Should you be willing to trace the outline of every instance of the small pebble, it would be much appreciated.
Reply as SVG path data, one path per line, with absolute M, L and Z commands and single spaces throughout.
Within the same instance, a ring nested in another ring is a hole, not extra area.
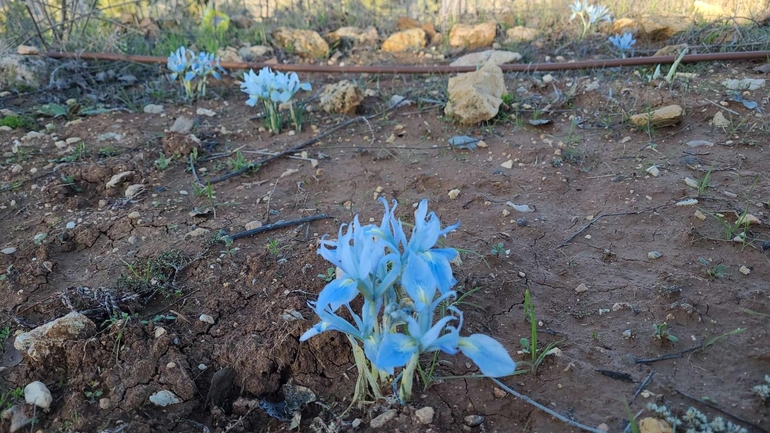
M 18 250 L 14 247 L 8 247 L 1 250 L 0 251 L 2 253 L 6 255 L 11 255 L 13 254 Z
M 397 414 L 397 410 L 393 409 L 390 409 L 371 420 L 370 425 L 371 428 L 379 428 L 383 426 L 390 421 L 395 418 Z
M 581 283 L 575 290 L 576 293 L 582 293 L 587 291 L 590 289 L 583 283 Z
M 209 367 L 205 364 L 202 363 L 198 365 L 198 369 L 201 371 L 205 371 Z
M 766 250 L 770 249 L 770 240 L 766 241 L 764 241 L 761 247 L 763 249 L 761 250 Z
M 464 418 L 464 422 L 467 426 L 472 427 L 476 427 L 480 425 L 484 422 L 484 417 L 479 415 L 469 415 Z
M 661 257 L 662 255 L 663 254 L 658 251 L 650 251 L 652 252 L 648 252 L 648 258 L 652 260 L 655 260 Z
M 167 334 L 167 331 L 162 327 L 157 327 L 154 332 L 154 336 L 155 338 L 159 338 L 162 336 Z
M 501 389 L 496 387 L 494 387 L 493 390 L 493 394 L 496 399 L 501 399 L 505 397 L 507 393 Z
M 432 424 L 435 415 L 435 411 L 431 406 L 426 406 L 415 411 L 415 416 L 420 423 L 424 425 Z
M 246 223 L 244 227 L 246 231 L 251 230 L 258 228 L 263 226 L 262 222 L 258 221 L 253 221 Z
M 624 339 L 630 339 L 632 336 L 632 331 L 629 329 L 626 330 L 622 333 Z
M 134 211 L 128 214 L 128 216 L 129 219 L 136 219 L 140 218 L 141 215 L 140 214 L 138 211 Z
M 112 407 L 111 402 L 109 398 L 103 398 L 99 400 L 99 405 L 100 409 L 105 410 L 107 410 L 111 408 Z
M 696 210 L 694 214 L 694 216 L 698 219 L 702 221 L 705 221 L 706 219 L 706 215 L 702 212 L 700 210 Z
M 452 189 L 448 194 L 449 198 L 453 200 L 457 198 L 459 195 L 461 191 L 458 189 Z
M 357 418 L 353 420 L 351 424 L 351 427 L 355 429 L 359 427 L 362 423 L 363 422 L 362 419 L 358 418 Z
M 740 267 L 739 272 L 745 275 L 749 275 L 751 271 L 749 268 L 744 265 Z
M 520 227 L 526 227 L 528 224 L 528 220 L 525 218 L 519 218 L 516 220 L 516 224 Z
M 167 369 L 172 369 L 176 367 L 177 366 L 176 363 L 172 362 L 168 362 L 166 366 Z
M 71 221 L 67 223 L 65 227 L 69 230 L 74 229 L 76 227 L 76 223 L 72 221 Z
M 184 195 L 184 196 L 188 195 L 188 192 L 185 190 L 180 190 L 179 193 L 180 195 Z
M 207 314 L 201 314 L 199 318 L 199 321 L 213 325 L 215 322 L 214 318 L 211 316 Z

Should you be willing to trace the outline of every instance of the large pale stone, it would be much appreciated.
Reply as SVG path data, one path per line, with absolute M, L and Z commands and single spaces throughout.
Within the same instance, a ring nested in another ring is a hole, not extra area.
M 36 361 L 40 361 L 52 352 L 55 348 L 62 347 L 65 342 L 77 339 L 95 330 L 95 324 L 85 316 L 76 312 L 72 312 L 65 316 L 40 326 L 28 332 L 18 335 L 14 342 L 14 347 L 21 352 Z
M 17 49 L 17 53 L 20 55 L 37 55 L 40 53 L 38 48 L 33 46 L 25 45 L 19 45 Z
M 427 37 L 425 31 L 419 28 L 414 28 L 398 32 L 397 32 L 389 36 L 382 45 L 381 49 L 386 52 L 396 53 L 410 51 L 415 51 L 425 47 L 427 44 Z
M 343 80 L 335 84 L 326 85 L 320 97 L 320 105 L 323 110 L 329 113 L 340 114 L 345 114 L 349 116 L 355 115 L 356 110 L 364 98 L 363 93 L 359 87 L 353 83 L 347 80 Z
M 648 37 L 653 40 L 665 40 L 677 34 L 687 30 L 693 23 L 692 17 L 683 16 L 670 16 L 648 15 L 643 15 L 639 21 L 641 28 Z
M 483 65 L 490 61 L 495 64 L 499 65 L 516 61 L 521 60 L 522 56 L 518 52 L 495 50 L 486 50 L 486 51 L 470 53 L 463 56 L 452 62 L 449 66 L 476 66 Z
M 367 27 L 365 30 L 358 27 L 348 26 L 346 27 L 342 27 L 326 35 L 326 40 L 330 43 L 334 43 L 342 39 L 347 39 L 352 41 L 354 45 L 367 46 L 375 46 L 379 38 L 378 30 L 372 26 Z
M 322 58 L 327 56 L 329 51 L 329 45 L 317 32 L 310 30 L 293 29 L 284 27 L 280 27 L 273 32 L 273 36 L 280 47 L 288 52 L 293 52 L 301 56 L 309 58 Z
M 50 75 L 57 61 L 44 57 L 13 54 L 0 55 L 0 91 L 15 89 L 23 91 L 33 90 L 49 85 Z
M 644 113 L 631 116 L 630 123 L 638 127 L 645 127 L 649 125 L 656 127 L 671 126 L 677 124 L 683 120 L 684 114 L 682 107 L 678 105 L 670 105 L 658 109 L 650 113 Z
M 640 24 L 636 20 L 629 18 L 620 18 L 612 22 L 612 27 L 611 34 L 619 34 L 630 33 L 635 36 L 640 30 Z
M 538 36 L 539 32 L 537 29 L 521 26 L 516 26 L 506 30 L 507 42 L 512 43 L 530 42 L 534 40 Z
M 670 425 L 665 421 L 650 417 L 642 419 L 639 423 L 639 429 L 641 433 L 671 433 L 672 429 Z
M 461 24 L 457 24 L 453 26 L 449 34 L 449 44 L 453 47 L 460 47 L 468 49 L 473 49 L 491 46 L 494 41 L 496 33 L 496 23 L 493 21 L 488 22 L 476 25 Z
M 273 54 L 273 50 L 271 47 L 262 45 L 256 45 L 252 46 L 245 46 L 240 48 L 237 53 L 244 61 L 252 61 L 258 58 L 265 57 Z
M 460 123 L 467 125 L 475 124 L 492 118 L 496 116 L 502 101 L 501 97 L 506 91 L 502 71 L 498 65 L 488 61 L 482 68 L 477 71 L 463 74 L 456 77 L 450 78 L 448 88 L 450 102 L 446 106 L 445 113 L 458 119 Z

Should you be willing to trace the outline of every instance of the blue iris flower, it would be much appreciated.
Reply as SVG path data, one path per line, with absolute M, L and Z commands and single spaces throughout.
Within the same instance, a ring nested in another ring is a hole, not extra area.
M 260 69 L 258 75 L 252 70 L 244 74 L 244 81 L 241 86 L 241 90 L 250 96 L 246 103 L 250 106 L 254 106 L 260 100 L 269 101 L 275 103 L 283 103 L 287 102 L 300 90 L 308 91 L 312 89 L 310 83 L 300 83 L 297 73 L 291 73 L 287 74 L 271 70 L 267 67 Z
M 183 73 L 188 67 L 189 63 L 187 55 L 188 52 L 183 45 L 176 52 L 172 52 L 168 58 L 167 63 L 168 69 L 172 71 L 171 77 L 170 77 L 172 81 L 176 80 L 177 76 Z M 190 54 L 194 56 L 193 51 L 189 51 Z
M 608 38 L 609 42 L 619 51 L 624 58 L 627 51 L 632 51 L 632 47 L 636 42 L 632 34 L 627 32 L 622 35 L 616 34 Z

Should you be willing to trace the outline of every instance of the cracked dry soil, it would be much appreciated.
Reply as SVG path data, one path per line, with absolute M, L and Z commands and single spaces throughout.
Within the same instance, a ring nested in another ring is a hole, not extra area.
M 0 373 L 0 389 L 7 390 L 40 379 L 55 396 L 50 412 L 38 413 L 35 428 L 45 431 L 236 432 L 287 431 L 290 427 L 253 405 L 254 399 L 281 402 L 284 383 L 309 387 L 319 399 L 303 409 L 301 431 L 368 431 L 370 420 L 389 408 L 380 402 L 337 419 L 347 409 L 355 378 L 347 340 L 329 332 L 299 344 L 298 337 L 316 320 L 306 305 L 322 289 L 328 265 L 316 253 L 318 239 L 359 213 L 363 222 L 381 217 L 375 194 L 400 201 L 400 217 L 410 220 L 413 204 L 425 197 L 445 224 L 461 219 L 461 228 L 448 236 L 447 245 L 463 249 L 456 276 L 461 293 L 479 287 L 465 308 L 465 333 L 484 332 L 500 340 L 520 362 L 520 340 L 530 334 L 523 307 L 524 290 L 530 289 L 537 314 L 540 345 L 557 341 L 562 356 L 549 356 L 536 373 L 504 379 L 510 386 L 559 412 L 591 426 L 606 424 L 612 432 L 623 430 L 627 400 L 634 414 L 656 400 L 681 413 L 692 404 L 712 416 L 720 414 L 685 398 L 676 391 L 710 399 L 729 412 L 770 429 L 770 412 L 750 391 L 770 370 L 768 271 L 768 202 L 770 198 L 767 116 L 730 104 L 747 122 L 732 132 L 708 124 L 719 108 L 709 103 L 720 80 L 753 65 L 715 65 L 712 77 L 670 90 L 600 76 L 621 100 L 579 90 L 571 108 L 549 114 L 552 124 L 534 128 L 525 122 L 531 112 L 521 111 L 524 122 L 500 121 L 484 127 L 462 128 L 441 117 L 441 111 L 407 106 L 368 123 L 358 123 L 306 148 L 307 157 L 319 160 L 317 169 L 306 159 L 279 158 L 253 172 L 214 185 L 211 197 L 194 194 L 193 177 L 183 156 L 161 171 L 153 164 L 161 150 L 175 144 L 161 139 L 179 114 L 192 115 L 191 106 L 167 106 L 167 115 L 106 113 L 66 126 L 64 120 L 55 120 L 58 137 L 81 137 L 89 154 L 65 164 L 48 163 L 60 156 L 50 137 L 22 142 L 26 157 L 17 173 L 3 165 L 0 219 L 1 246 L 18 248 L 13 255 L 0 254 L 0 267 L 7 277 L 0 284 L 0 326 L 21 332 L 75 310 L 88 312 L 100 331 L 70 342 L 40 363 L 26 359 Z M 487 379 L 438 379 L 415 396 L 381 431 L 572 431 L 568 426 L 497 390 Z M 263 157 L 254 151 L 286 149 L 314 135 L 312 126 L 294 136 L 260 133 L 239 96 L 225 93 L 225 99 L 201 102 L 219 115 L 200 119 L 195 132 L 202 141 L 196 170 L 203 179 L 227 172 L 228 158 L 205 159 L 241 148 L 247 160 Z M 682 125 L 651 131 L 631 131 L 620 115 L 676 102 L 688 113 Z M 271 223 L 321 213 L 335 217 L 240 239 L 230 249 L 212 240 L 218 231 L 239 232 L 250 222 Z M 525 103 L 542 108 L 550 90 L 526 75 L 509 75 L 508 89 L 527 88 Z M 382 89 L 418 92 L 444 85 L 439 77 L 382 78 Z M 731 225 L 745 209 L 760 221 L 748 227 L 746 243 L 727 242 L 718 214 Z M 477 372 L 467 358 L 440 356 L 437 377 L 468 375 Z M 678 352 L 738 328 L 747 330 L 673 359 L 640 364 L 634 361 Z M 448 148 L 447 139 L 457 133 L 483 137 L 488 147 L 469 151 Z M 675 206 L 676 201 L 699 195 L 683 178 L 702 179 L 710 169 L 711 181 L 695 206 Z M 182 402 L 160 409 L 147 401 L 159 390 L 171 390 Z M 655 341 L 652 327 L 666 321 L 679 343 Z M 564 91 L 575 79 L 582 87 L 592 79 L 577 73 L 557 77 L 555 84 Z M 307 121 L 321 131 L 340 120 L 314 112 Z M 413 411 L 426 405 L 435 408 L 433 423 L 422 426 Z M 368 97 L 359 113 L 372 114 L 382 109 L 379 99 Z M 631 397 L 653 368 L 656 372 L 645 396 Z M 3 153 L 23 132 L 0 132 Z M 144 184 L 145 192 L 129 200 L 123 194 L 128 184 Z M 117 189 L 104 186 L 116 173 L 133 172 Z M 616 380 L 596 370 L 626 373 L 635 383 Z M 125 135 L 121 141 L 98 141 L 107 130 Z M 708 276 L 707 269 L 722 263 L 727 268 L 721 277 Z M 518 213 L 506 202 L 534 207 L 533 213 Z M 501 242 L 511 254 L 491 255 L 492 246 Z M 482 425 L 467 426 L 467 415 L 482 415 Z M 713 147 L 689 147 L 693 140 L 708 140 Z M 597 221 L 564 245 L 591 218 Z M 653 164 L 661 170 L 655 178 L 644 170 Z M 32 240 L 36 233 L 48 233 L 39 245 Z M 310 77 L 318 88 L 328 77 Z M 446 194 L 453 188 L 461 191 L 454 201 Z M 663 254 L 657 261 L 647 258 L 652 250 Z M 513 169 L 500 167 L 512 159 Z

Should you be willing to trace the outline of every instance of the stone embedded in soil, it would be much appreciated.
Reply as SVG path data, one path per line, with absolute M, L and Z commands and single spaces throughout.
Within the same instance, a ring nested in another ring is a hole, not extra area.
M 721 127 L 725 128 L 730 126 L 730 121 L 724 117 L 724 116 L 721 111 L 718 111 L 713 117 L 711 123 L 713 126 L 717 127 Z
M 76 312 L 71 312 L 65 316 L 40 326 L 30 331 L 17 336 L 14 343 L 14 347 L 35 361 L 41 361 L 53 351 L 53 349 L 62 347 L 67 341 L 79 339 L 79 338 L 88 334 L 96 328 L 95 324 L 85 316 Z
M 26 403 L 34 405 L 43 409 L 49 409 L 53 400 L 52 396 L 45 384 L 39 381 L 35 381 L 25 386 L 24 393 Z
M 206 323 L 211 324 L 213 325 L 215 322 L 214 318 L 210 315 L 206 314 L 201 314 L 198 321 Z
M 638 425 L 640 433 L 672 433 L 672 428 L 666 421 L 657 419 L 652 417 L 648 417 L 641 420 Z
M 417 51 L 425 47 L 428 42 L 426 32 L 420 28 L 414 28 L 406 30 L 400 31 L 392 34 L 384 41 L 381 47 L 382 51 L 393 53 L 399 53 L 411 51 Z
M 133 199 L 134 198 L 144 191 L 145 191 L 146 187 L 144 184 L 132 184 L 127 187 L 124 193 L 124 196 L 129 199 Z
M 539 34 L 539 29 L 531 28 L 523 26 L 515 26 L 505 31 L 507 39 L 505 43 L 513 43 L 530 42 L 537 38 Z
M 337 83 L 326 85 L 319 98 L 321 107 L 325 112 L 335 114 L 345 114 L 349 116 L 354 116 L 358 107 L 364 99 L 363 91 L 355 84 L 348 80 L 343 80 Z
M 631 116 L 630 123 L 638 127 L 645 127 L 649 125 L 656 127 L 660 127 L 676 125 L 684 119 L 684 112 L 681 106 L 674 104 L 657 109 L 651 113 L 638 114 Z
M 162 390 L 153 394 L 149 397 L 149 401 L 155 405 L 161 407 L 166 407 L 170 405 L 177 404 L 183 402 L 173 392 L 166 390 Z
M 426 425 L 431 424 L 435 415 L 435 411 L 432 407 L 426 406 L 415 411 L 414 415 L 421 424 Z
M 652 251 L 647 253 L 647 255 L 649 259 L 654 260 L 658 259 L 663 256 L 661 255 L 663 254 L 658 251 Z
M 459 195 L 461 191 L 458 189 L 452 189 L 448 194 L 449 198 L 453 200 L 456 199 Z
M 352 26 L 344 26 L 326 35 L 325 39 L 330 43 L 334 44 L 343 39 L 346 39 L 353 42 L 354 45 L 365 46 L 373 46 L 377 43 L 379 36 L 377 29 L 373 26 L 370 26 L 365 29 Z
M 485 420 L 483 416 L 479 415 L 469 415 L 464 418 L 464 423 L 469 427 L 476 427 L 482 424 Z
M 161 327 L 157 327 L 156 329 L 155 327 L 154 336 L 155 338 L 159 338 L 167 334 L 167 332 L 165 328 Z
M 244 227 L 246 231 L 251 230 L 252 230 L 263 226 L 262 222 L 258 221 L 251 221 L 247 223 L 246 223 Z
M 137 211 L 132 211 L 134 212 L 131 212 L 126 216 L 130 219 L 135 220 L 140 218 L 141 214 Z
M 181 134 L 185 134 L 189 133 L 192 129 L 194 125 L 194 121 L 188 117 L 184 116 L 179 116 L 175 121 L 170 130 L 170 132 L 173 132 Z
M 110 189 L 115 187 L 128 180 L 132 176 L 134 175 L 134 171 L 125 171 L 120 173 L 113 175 L 110 180 L 106 184 L 106 189 Z
M 199 107 L 196 111 L 196 115 L 203 116 L 212 117 L 216 116 L 216 112 L 212 110 L 201 107 Z
M 21 405 L 14 405 L 2 412 L 1 416 L 3 420 L 10 421 L 9 432 L 14 433 L 23 429 L 33 421 L 33 417 L 27 414 Z
M 71 221 L 66 224 L 65 228 L 69 230 L 74 229 L 76 227 L 76 223 L 73 221 Z
M 751 91 L 759 89 L 765 86 L 766 80 L 764 79 L 759 79 L 745 78 L 743 79 L 731 79 L 723 81 L 722 83 L 727 89 L 732 90 L 739 90 L 743 91 L 746 90 Z
M 715 144 L 714 143 L 706 140 L 693 140 L 686 143 L 688 147 L 702 147 L 700 146 L 707 147 L 711 147 Z
M 163 105 L 151 104 L 147 104 L 143 109 L 144 113 L 151 114 L 159 114 L 164 112 L 164 107 Z
M 108 398 L 101 398 L 99 401 L 99 405 L 100 409 L 104 410 L 108 410 L 112 408 L 111 400 Z
M 739 272 L 744 275 L 749 275 L 751 271 L 750 268 L 749 268 L 744 265 L 743 265 L 739 268 Z
M 370 425 L 371 428 L 378 428 L 382 427 L 390 421 L 394 419 L 398 413 L 396 409 L 390 409 L 371 420 Z
M 70 137 L 65 140 L 66 144 L 70 145 L 79 143 L 82 141 L 84 141 L 79 137 Z
M 285 50 L 291 50 L 295 53 L 303 57 L 310 58 L 318 58 L 327 57 L 329 50 L 329 45 L 317 32 L 310 30 L 293 29 L 284 27 L 279 27 L 272 34 L 278 46 Z
M 1 250 L 0 249 L 0 253 L 7 255 L 11 255 L 13 254 L 18 250 L 14 247 L 8 247 Z
M 582 293 L 587 291 L 590 289 L 583 283 L 582 283 L 578 285 L 575 290 L 576 293 Z
M 495 63 L 488 62 L 478 71 L 467 73 L 449 79 L 448 90 L 450 102 L 445 107 L 445 114 L 458 119 L 461 124 L 472 125 L 494 118 L 498 113 L 502 101 L 501 97 L 506 91 L 502 70 Z
M 237 53 L 243 60 L 248 62 L 259 58 L 266 57 L 272 55 L 273 51 L 272 47 L 261 45 L 256 45 L 252 46 L 245 46 L 240 48 Z
M 486 51 L 471 53 L 465 55 L 450 63 L 450 66 L 473 66 L 477 67 L 483 65 L 489 61 L 495 64 L 500 65 L 512 62 L 522 60 L 522 55 L 516 52 L 496 50 L 486 50 Z
M 449 45 L 452 47 L 458 47 L 468 49 L 474 49 L 491 46 L 494 41 L 496 34 L 496 22 L 490 20 L 489 22 L 473 25 L 458 23 L 453 26 L 449 33 Z
M 17 53 L 20 55 L 38 55 L 40 52 L 38 48 L 34 46 L 24 45 L 19 45 L 17 48 Z

